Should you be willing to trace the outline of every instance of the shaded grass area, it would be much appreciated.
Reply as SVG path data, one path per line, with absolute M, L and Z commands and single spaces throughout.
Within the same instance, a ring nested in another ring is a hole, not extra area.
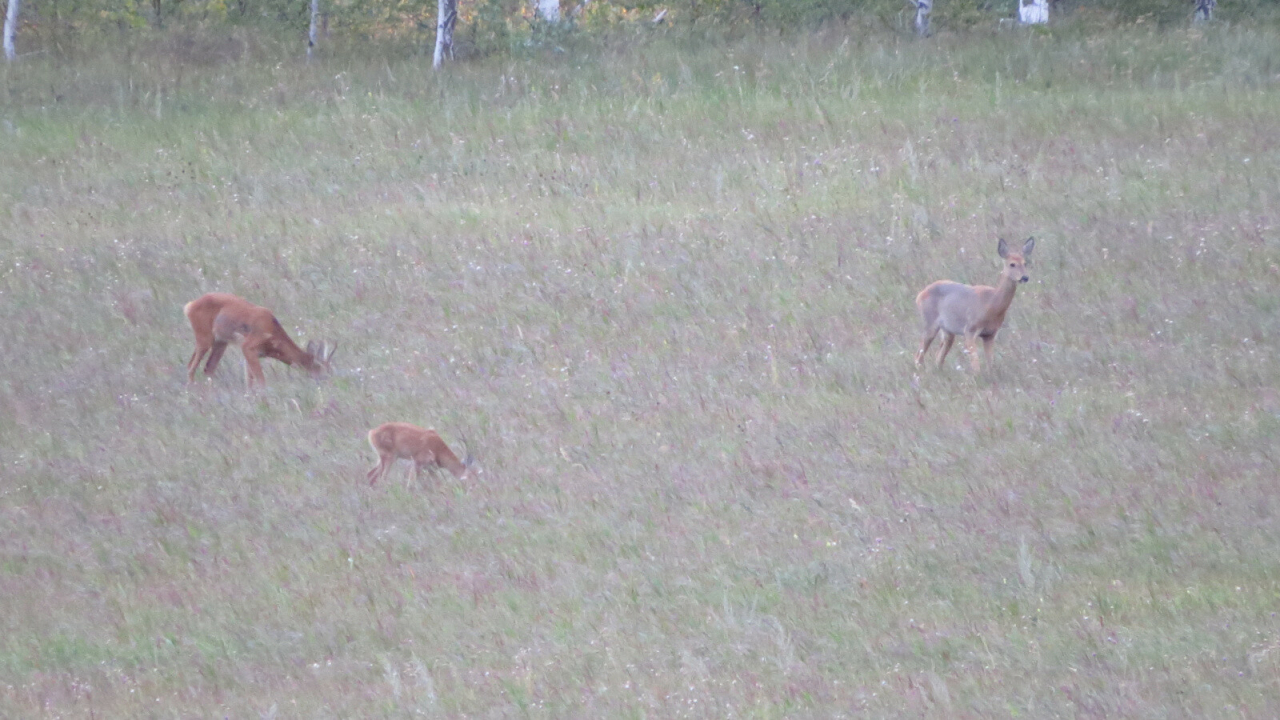
M 0 299 L 7 335 L 0 347 L 0 704 L 16 715 L 508 715 L 621 717 L 841 715 L 1206 717 L 1275 714 L 1279 588 L 1275 486 L 1280 374 L 1277 364 L 1279 50 L 1274 30 L 1226 27 L 1162 34 L 1010 34 L 919 42 L 826 32 L 792 44 L 757 38 L 704 46 L 662 39 L 639 50 L 602 46 L 430 74 L 421 61 L 329 59 L 308 67 L 256 56 L 200 68 L 147 57 L 66 67 L 28 63 L 4 68 Z M 213 382 L 186 387 L 184 365 L 192 344 L 180 307 L 204 291 L 232 291 L 273 309 L 294 338 L 339 340 L 338 375 L 320 384 L 268 362 L 268 390 L 247 396 L 234 352 Z M 935 278 L 993 283 L 995 238 L 1037 235 L 1038 249 L 997 345 L 992 372 L 916 370 L 915 292 Z M 454 443 L 465 433 L 484 471 L 477 479 L 410 481 L 403 465 L 372 490 L 361 480 L 373 460 L 363 434 L 388 419 L 435 426 Z

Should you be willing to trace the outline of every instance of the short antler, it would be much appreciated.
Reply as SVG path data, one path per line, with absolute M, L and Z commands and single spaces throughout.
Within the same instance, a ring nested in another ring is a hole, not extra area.
M 325 372 L 331 371 L 330 362 L 338 344 L 331 345 L 326 341 L 308 341 L 306 349 L 306 353 L 312 357 L 312 367 Z

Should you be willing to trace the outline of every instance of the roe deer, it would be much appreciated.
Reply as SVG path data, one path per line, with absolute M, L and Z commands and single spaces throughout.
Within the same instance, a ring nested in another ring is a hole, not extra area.
M 1014 298 L 1017 284 L 1028 282 L 1025 264 L 1034 247 L 1035 239 L 1030 237 L 1025 243 L 1020 254 L 1010 253 L 1005 240 L 999 239 L 998 254 L 1005 262 L 997 287 L 967 285 L 945 280 L 932 283 L 917 295 L 916 301 L 924 327 L 922 346 L 916 357 L 916 365 L 922 364 L 925 353 L 939 331 L 944 335 L 936 363 L 941 367 L 957 335 L 963 335 L 975 371 L 981 370 L 976 343 L 978 338 L 982 338 L 987 365 L 991 366 L 994 339 Z
M 245 357 L 247 386 L 252 387 L 255 380 L 265 386 L 265 379 L 259 358 L 265 356 L 290 365 L 300 365 L 316 377 L 330 371 L 329 361 L 337 347 L 309 341 L 304 352 L 289 337 L 279 322 L 270 311 L 231 294 L 209 293 L 185 305 L 184 312 L 195 334 L 196 347 L 188 363 L 188 380 L 193 383 L 199 363 L 206 353 L 210 353 L 204 371 L 207 376 L 212 376 L 228 344 L 234 343 L 239 345 Z
M 434 429 L 424 429 L 407 423 L 389 422 L 372 429 L 368 434 L 369 443 L 379 457 L 379 464 L 369 471 L 367 478 L 373 486 L 379 478 L 384 477 L 397 459 L 413 459 L 415 478 L 424 467 L 435 471 L 442 466 L 461 479 L 475 462 L 468 448 L 466 460 L 460 461 Z

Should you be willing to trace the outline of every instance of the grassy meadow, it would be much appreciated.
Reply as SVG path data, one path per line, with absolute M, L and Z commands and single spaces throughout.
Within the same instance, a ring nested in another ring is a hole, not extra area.
M 0 70 L 0 717 L 969 717 L 1267 718 L 1280 714 L 1280 38 L 1274 26 L 1006 32 L 928 39 L 835 28 L 793 38 L 601 40 L 430 70 L 427 56 L 330 55 L 308 65 L 239 36 L 64 60 L 38 55 Z M 336 374 L 322 381 L 266 360 L 268 388 L 249 395 L 234 347 L 211 382 L 185 383 L 193 340 L 181 306 L 206 291 L 230 291 L 272 309 L 296 341 L 337 340 Z M 913 296 L 932 279 L 994 283 L 997 239 L 1038 241 L 987 372 L 975 375 L 958 345 L 942 370 L 912 364 L 920 338 Z M 466 437 L 481 473 L 413 477 L 407 462 L 370 488 L 368 428 L 391 419 L 435 427 L 460 451 Z

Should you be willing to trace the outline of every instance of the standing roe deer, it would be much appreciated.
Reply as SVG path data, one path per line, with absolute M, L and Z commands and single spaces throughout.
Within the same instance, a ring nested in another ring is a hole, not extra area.
M 434 429 L 424 429 L 407 423 L 389 422 L 372 429 L 368 435 L 369 443 L 379 457 L 379 463 L 367 474 L 371 487 L 380 478 L 386 475 L 392 465 L 398 459 L 413 459 L 415 478 L 424 467 L 434 470 L 442 467 L 453 473 L 455 477 L 462 478 L 475 462 L 468 448 L 466 461 L 460 461 Z
M 1029 281 L 1024 264 L 1034 248 L 1035 238 L 1030 238 L 1025 241 L 1021 254 L 1010 254 L 1005 240 L 999 239 L 997 254 L 1006 261 L 997 287 L 967 285 L 945 280 L 932 283 L 919 293 L 916 300 L 924 326 L 922 346 L 916 357 L 916 364 L 920 365 L 928 348 L 939 331 L 944 334 L 937 361 L 940 368 L 957 335 L 963 335 L 975 372 L 981 369 L 975 341 L 980 337 L 983 342 L 987 365 L 991 366 L 994 339 L 1014 298 L 1017 284 Z
M 304 352 L 289 337 L 279 322 L 270 311 L 231 294 L 209 293 L 185 305 L 184 312 L 195 334 L 196 347 L 188 363 L 188 380 L 193 382 L 199 363 L 206 353 L 210 353 L 205 369 L 206 376 L 212 376 L 228 344 L 238 343 L 245 357 L 247 386 L 252 387 L 255 379 L 265 386 L 265 379 L 259 358 L 264 355 L 290 365 L 300 365 L 316 377 L 328 372 L 332 355 L 337 348 L 309 341 Z

